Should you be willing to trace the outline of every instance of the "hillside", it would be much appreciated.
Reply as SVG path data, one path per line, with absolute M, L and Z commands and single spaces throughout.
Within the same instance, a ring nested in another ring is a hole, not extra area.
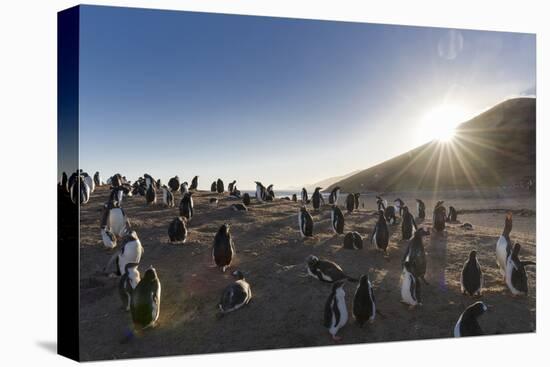
M 391 191 L 425 189 L 469 189 L 508 186 L 525 185 L 527 180 L 535 177 L 536 167 L 536 98 L 516 98 L 502 102 L 472 119 L 458 126 L 452 142 L 444 143 L 433 141 L 337 182 L 326 191 L 337 185 L 345 192 L 366 191 Z

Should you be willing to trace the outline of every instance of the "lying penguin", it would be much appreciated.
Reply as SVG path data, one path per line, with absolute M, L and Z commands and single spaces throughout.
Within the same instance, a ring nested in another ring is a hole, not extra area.
M 235 311 L 241 308 L 249 303 L 252 297 L 250 285 L 246 280 L 242 272 L 237 270 L 231 274 L 237 278 L 237 279 L 234 283 L 230 284 L 224 291 L 218 307 L 220 310 L 222 316 L 227 313 Z
M 332 283 L 341 280 L 347 280 L 353 282 L 357 282 L 358 280 L 349 276 L 343 272 L 342 268 L 337 264 L 328 260 L 320 259 L 313 255 L 309 255 L 306 260 L 307 274 L 323 282 Z

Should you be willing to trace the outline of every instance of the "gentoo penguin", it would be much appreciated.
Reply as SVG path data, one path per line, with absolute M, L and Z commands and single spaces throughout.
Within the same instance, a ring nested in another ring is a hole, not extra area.
M 298 216 L 299 229 L 302 237 L 313 237 L 313 219 L 312 217 L 305 206 L 302 206 L 299 211 Z
M 320 209 L 322 203 L 323 204 L 324 204 L 324 200 L 320 191 L 323 188 L 319 187 L 316 187 L 314 192 L 312 195 L 311 202 L 314 210 L 316 211 Z
M 449 206 L 449 210 L 447 220 L 447 222 L 453 223 L 457 222 L 457 218 L 458 214 L 456 209 L 452 206 Z
M 411 272 L 410 266 L 409 262 L 405 262 L 402 273 L 401 278 L 401 302 L 407 304 L 413 309 L 416 305 L 421 306 L 421 288 L 420 283 L 417 279 Z
M 333 205 L 337 205 L 340 192 L 340 188 L 341 187 L 337 186 L 333 188 L 329 196 L 329 204 Z
M 220 201 L 216 198 L 211 198 L 210 197 L 209 202 L 212 206 L 217 207 L 219 202 Z
M 228 266 L 229 267 L 231 263 L 235 253 L 235 249 L 233 241 L 231 237 L 229 224 L 223 224 L 219 229 L 214 239 L 212 254 L 213 259 L 215 263 L 224 273 Z
M 183 182 L 180 186 L 179 190 L 182 195 L 186 194 L 188 191 L 189 193 L 188 184 L 187 182 Z
M 357 210 L 359 209 L 359 201 L 360 193 L 355 193 L 353 194 L 354 198 L 354 209 Z
M 416 199 L 417 203 L 417 212 L 418 218 L 422 220 L 425 219 L 426 214 L 425 211 L 425 204 L 422 200 L 418 199 Z
M 250 200 L 250 195 L 247 193 L 246 192 L 243 196 L 243 203 L 245 206 L 249 206 L 251 201 Z
M 307 204 L 309 203 L 308 194 L 306 188 L 304 187 L 301 192 L 301 200 L 303 205 Z
M 401 226 L 402 232 L 402 239 L 405 240 L 409 240 L 412 236 L 414 232 L 417 228 L 413 215 L 409 212 L 409 208 L 407 206 L 403 206 L 402 209 L 402 222 Z
M 191 185 L 189 188 L 191 190 L 197 190 L 198 188 L 198 180 L 199 176 L 194 176 L 192 180 Z
M 174 177 L 170 178 L 168 182 L 168 186 L 172 192 L 175 192 L 179 190 L 180 188 L 180 180 L 178 176 L 177 175 Z
M 168 188 L 166 185 L 163 185 L 162 188 L 162 192 L 163 204 L 167 207 L 174 207 L 174 198 L 173 194 Z
M 117 266 L 117 275 L 122 275 L 125 271 L 126 264 L 131 263 L 139 263 L 144 252 L 143 247 L 135 231 L 132 231 L 122 239 L 122 243 L 118 252 L 116 260 Z
M 231 193 L 233 192 L 234 187 L 236 183 L 236 180 L 233 181 L 228 184 L 228 192 Z
M 62 172 L 61 186 L 64 191 L 65 192 L 69 192 L 68 179 L 66 172 Z
M 101 181 L 99 172 L 97 171 L 96 171 L 93 177 L 94 183 L 96 187 L 97 185 L 97 187 L 101 185 Z
M 238 204 L 233 204 L 231 205 L 231 209 L 234 211 L 247 211 L 248 209 L 245 205 L 241 203 L 236 203 Z
M 344 281 L 341 280 L 334 283 L 330 294 L 326 302 L 324 312 L 324 326 L 328 329 L 331 336 L 334 341 L 340 341 L 342 338 L 336 335 L 340 328 L 341 328 L 348 322 L 348 313 L 345 301 Z
M 363 247 L 363 241 L 361 236 L 358 232 L 352 231 L 354 232 L 349 232 L 345 235 L 344 239 L 343 244 L 344 249 L 362 249 Z
M 226 314 L 230 312 L 235 311 L 248 304 L 252 297 L 251 289 L 249 283 L 246 281 L 242 272 L 237 270 L 231 274 L 238 279 L 224 290 L 218 307 L 222 315 Z
M 84 181 L 86 184 L 90 189 L 90 193 L 93 193 L 95 190 L 95 183 L 92 177 L 85 173 L 84 176 Z
M 131 296 L 135 288 L 140 280 L 140 274 L 137 268 L 139 264 L 137 263 L 128 263 L 125 267 L 125 272 L 121 277 L 119 281 L 119 293 L 122 303 L 123 308 L 127 311 L 130 311 L 131 300 Z
M 503 231 L 497 242 L 496 247 L 496 259 L 501 275 L 505 277 L 507 259 L 511 252 L 512 248 L 512 244 L 510 239 L 510 235 L 512 228 L 512 212 L 507 212 L 505 219 L 505 223 Z
M 187 236 L 188 231 L 187 230 L 186 221 L 186 217 L 175 217 L 171 222 L 169 226 L 168 231 L 169 238 L 171 242 L 178 242 L 185 243 Z
M 375 225 L 371 238 L 371 244 L 376 248 L 384 251 L 385 254 L 387 254 L 387 249 L 389 242 L 389 232 L 384 214 L 381 209 L 379 212 L 379 217 L 377 222 Z
M 273 189 L 273 184 L 270 184 L 266 189 L 266 201 L 273 201 L 275 197 L 275 195 Z
M 109 179 L 111 186 L 116 187 L 122 185 L 122 176 L 118 173 L 114 175 Z
M 117 245 L 116 238 L 121 238 L 125 236 L 129 233 L 131 228 L 129 220 L 123 209 L 117 206 L 112 202 L 107 202 L 103 207 L 100 223 L 101 235 L 105 247 L 109 248 L 113 248 Z
M 193 192 L 187 192 L 182 198 L 180 202 L 179 207 L 180 216 L 186 217 L 187 221 L 188 221 L 193 217 L 194 211 L 193 197 L 192 199 Z
M 464 294 L 468 294 L 471 296 L 477 295 L 481 295 L 481 292 L 483 284 L 483 273 L 481 269 L 480 265 L 477 259 L 477 252 L 474 250 L 472 250 L 469 255 L 469 259 L 465 262 L 461 274 L 460 282 L 461 284 L 461 292 Z
M 215 180 L 211 185 L 211 192 L 217 192 L 217 183 Z
M 145 183 L 145 187 L 147 191 L 148 190 L 150 186 L 156 186 L 156 182 L 152 176 L 146 173 L 146 174 L 143 175 Z
M 346 198 L 346 206 L 347 212 L 351 214 L 355 208 L 355 199 L 353 194 L 348 194 Z
M 394 200 L 394 205 L 396 209 L 396 211 L 398 211 L 400 216 L 402 216 L 403 210 L 403 206 L 404 208 L 405 204 L 402 199 L 398 198 Z
M 477 318 L 486 312 L 488 308 L 482 301 L 478 301 L 468 307 L 460 316 L 454 328 L 454 337 L 479 336 L 484 334 L 481 328 L 478 323 Z
M 528 294 L 528 280 L 526 271 L 525 267 L 529 265 L 536 265 L 536 263 L 531 261 L 521 261 L 519 258 L 519 253 L 522 246 L 517 242 L 514 246 L 512 251 L 507 260 L 505 281 L 508 287 L 514 296 L 524 296 Z
M 292 200 L 293 202 L 297 202 L 297 195 L 295 194 L 292 195 Z
M 136 327 L 140 329 L 145 329 L 155 327 L 160 313 L 161 293 L 161 284 L 155 269 L 152 266 L 146 270 L 143 277 L 134 290 L 131 299 L 131 313 L 133 322 Z
M 380 196 L 376 196 L 377 202 L 377 207 L 379 211 L 381 211 L 379 210 L 385 211 L 385 210 L 387 206 L 387 200 L 384 199 Z
M 331 213 L 331 222 L 333 231 L 337 234 L 343 234 L 344 230 L 344 217 L 342 212 L 340 208 L 334 204 L 333 205 Z
M 405 263 L 409 263 L 409 269 L 408 271 L 412 273 L 415 278 L 420 279 L 426 284 L 428 284 L 425 279 L 426 269 L 427 265 L 426 254 L 423 244 L 423 237 L 430 235 L 430 232 L 423 228 L 419 228 L 415 233 L 413 237 L 408 244 L 407 248 L 403 256 L 402 261 L 402 267 Z
M 313 255 L 309 255 L 306 259 L 306 267 L 308 275 L 309 275 L 321 281 L 330 283 L 341 280 L 347 280 L 353 282 L 357 282 L 357 279 L 351 277 L 344 273 L 341 267 L 337 264 L 331 261 L 324 259 L 320 259 Z
M 222 193 L 225 191 L 224 184 L 223 182 L 219 177 L 216 182 L 216 189 L 217 193 L 221 194 Z
M 390 224 L 396 224 L 396 220 L 397 222 L 395 207 L 393 206 L 389 206 L 387 205 L 387 201 L 379 196 L 377 196 L 377 202 L 378 210 L 382 210 L 384 214 L 386 221 Z
M 146 192 L 146 196 L 145 194 L 147 204 L 151 205 L 155 203 L 156 203 L 156 193 L 155 188 L 153 184 L 150 184 Z
M 363 326 L 365 322 L 373 323 L 376 315 L 376 307 L 375 298 L 371 282 L 366 274 L 361 276 L 353 298 L 352 310 L 352 314 L 360 328 Z
M 437 232 L 441 232 L 445 229 L 446 215 L 446 208 L 442 205 L 445 201 L 438 201 L 434 209 L 433 214 L 433 227 Z
M 256 185 L 256 194 L 255 192 L 256 199 L 258 202 L 262 202 L 266 200 L 266 198 L 267 194 L 266 189 L 261 182 L 255 181 Z

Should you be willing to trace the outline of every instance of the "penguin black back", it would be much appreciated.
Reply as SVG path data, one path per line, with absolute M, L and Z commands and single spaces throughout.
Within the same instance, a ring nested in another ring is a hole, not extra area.
M 406 251 L 402 259 L 402 265 L 408 262 L 410 267 L 410 271 L 415 277 L 423 280 L 427 284 L 425 277 L 427 265 L 426 254 L 423 244 L 423 238 L 431 233 L 423 228 L 419 228 L 415 233 L 413 238 L 409 243 Z
M 234 245 L 231 237 L 230 228 L 229 224 L 223 224 L 219 229 L 215 236 L 212 254 L 215 264 L 224 272 L 231 263 L 234 256 Z
M 361 327 L 368 321 L 374 321 L 376 313 L 376 307 L 374 293 L 371 284 L 369 280 L 368 275 L 362 275 L 361 277 L 353 298 L 352 313 L 357 323 Z
M 487 306 L 483 302 L 479 301 L 469 306 L 464 312 L 463 312 L 458 321 L 455 327 L 454 334 L 455 337 L 475 336 L 484 335 L 484 333 L 479 324 L 477 318 L 483 314 L 487 311 Z
M 131 299 L 131 309 L 132 319 L 136 327 L 143 329 L 156 326 L 155 324 L 160 312 L 160 306 L 161 284 L 155 269 L 151 266 L 145 273 L 143 277 L 134 290 Z
M 343 243 L 343 247 L 346 249 L 362 249 L 363 247 L 363 240 L 360 234 L 359 233 L 354 231 L 355 232 L 349 232 L 345 235 Z
M 461 289 L 464 294 L 468 293 L 471 296 L 481 293 L 483 274 L 481 268 L 477 259 L 477 252 L 474 250 L 472 250 L 469 255 L 468 259 L 465 263 L 462 270 L 461 277 Z
M 401 222 L 402 230 L 402 239 L 405 240 L 409 240 L 412 236 L 417 227 L 413 216 L 410 212 L 408 207 L 404 206 L 402 209 L 402 224 Z
M 347 195 L 346 200 L 346 208 L 348 213 L 352 213 L 354 211 L 355 207 L 355 196 L 351 193 Z

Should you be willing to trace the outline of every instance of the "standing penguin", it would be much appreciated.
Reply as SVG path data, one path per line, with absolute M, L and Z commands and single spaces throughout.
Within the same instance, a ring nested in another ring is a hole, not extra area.
M 122 303 L 123 308 L 126 311 L 130 311 L 131 302 L 131 298 L 133 291 L 136 287 L 140 280 L 140 274 L 137 268 L 139 264 L 137 263 L 128 263 L 125 267 L 125 272 L 121 277 L 119 281 L 119 293 Z
M 171 242 L 178 242 L 185 243 L 187 236 L 188 231 L 187 230 L 186 221 L 186 217 L 175 217 L 171 222 L 169 226 L 168 231 L 169 238 Z
M 299 211 L 298 216 L 299 229 L 302 237 L 313 237 L 313 219 L 312 217 L 305 206 L 302 206 Z
M 337 186 L 333 188 L 329 196 L 329 204 L 333 205 L 337 205 L 338 199 L 340 192 L 340 188 L 341 187 Z
M 422 200 L 418 199 L 416 199 L 417 203 L 417 214 L 419 219 L 424 220 L 426 215 L 425 210 L 425 204 Z
M 178 176 L 177 175 L 174 177 L 170 178 L 168 182 L 168 186 L 172 192 L 175 192 L 179 190 L 180 188 L 180 180 Z
M 447 222 L 453 223 L 457 222 L 457 218 L 458 214 L 456 209 L 452 206 L 449 206 L 449 210 L 447 220 Z
M 331 261 L 324 259 L 320 259 L 316 256 L 310 254 L 306 259 L 306 266 L 307 274 L 321 281 L 330 283 L 341 280 L 347 280 L 351 282 L 356 282 L 358 280 L 346 274 L 339 265 Z
M 361 236 L 358 232 L 352 231 L 354 232 L 349 232 L 345 235 L 344 239 L 343 244 L 344 249 L 362 249 L 363 247 L 363 241 Z
M 411 271 L 409 262 L 405 262 L 402 273 L 401 278 L 401 302 L 409 305 L 411 309 L 417 306 L 421 306 L 421 288 L 420 283 Z
M 353 194 L 348 194 L 346 198 L 346 208 L 348 213 L 351 214 L 355 208 L 355 198 Z
M 152 205 L 152 204 L 156 203 L 156 192 L 153 184 L 150 184 L 146 192 L 146 201 L 148 205 Z
M 150 186 L 156 186 L 156 182 L 152 176 L 146 173 L 146 174 L 143 175 L 145 181 L 145 185 L 146 189 L 149 189 Z
M 354 209 L 357 210 L 359 209 L 359 203 L 360 193 L 355 193 L 353 194 L 354 196 Z
M 224 192 L 224 185 L 223 181 L 219 178 L 218 177 L 216 184 L 216 192 L 220 194 Z
M 91 191 L 89 186 L 85 182 L 83 176 L 78 176 L 74 181 L 70 187 L 70 193 L 71 199 L 74 204 L 86 204 L 89 200 Z
M 361 276 L 353 298 L 352 314 L 360 328 L 361 326 L 362 328 L 365 322 L 373 323 L 376 315 L 376 304 L 372 285 L 367 274 Z
M 478 301 L 468 307 L 460 316 L 455 326 L 453 334 L 455 338 L 456 337 L 476 336 L 485 335 L 478 323 L 477 318 L 486 312 L 488 308 L 482 301 Z
M 273 189 L 273 184 L 270 184 L 266 189 L 266 201 L 273 201 L 275 197 L 275 195 Z
M 199 176 L 194 176 L 192 180 L 191 185 L 190 184 L 189 190 L 194 190 L 195 192 L 198 188 L 198 182 Z
M 216 265 L 224 272 L 230 265 L 234 256 L 235 252 L 234 244 L 230 232 L 230 224 L 223 224 L 219 229 L 214 239 L 212 254 L 213 259 Z
M 95 186 L 99 187 L 101 185 L 101 181 L 99 172 L 97 171 L 96 171 L 93 177 L 94 182 Z
M 84 181 L 86 184 L 90 189 L 90 193 L 93 193 L 95 190 L 95 183 L 92 177 L 87 174 L 88 173 L 83 173 L 84 179 Z
M 231 194 L 233 192 L 235 184 L 236 184 L 236 180 L 234 180 L 228 184 L 228 192 Z
M 507 259 L 511 252 L 512 248 L 512 244 L 510 239 L 510 235 L 512 228 L 512 212 L 507 212 L 505 219 L 505 223 L 503 231 L 497 242 L 496 247 L 496 259 L 500 272 L 503 277 L 505 276 L 506 270 Z
M 163 185 L 162 188 L 162 192 L 163 204 L 167 207 L 174 207 L 174 198 L 173 194 L 168 188 L 166 185 Z
M 398 211 L 400 216 L 404 215 L 403 214 L 403 209 L 405 205 L 405 204 L 402 199 L 398 198 L 394 201 L 394 202 L 396 210 Z
M 188 184 L 187 182 L 183 182 L 180 186 L 179 190 L 182 195 L 187 194 L 185 193 L 189 192 Z
M 446 217 L 446 208 L 442 205 L 445 201 L 438 201 L 434 209 L 433 214 L 433 227 L 437 232 L 441 232 L 444 231 L 445 227 Z
M 341 328 L 348 322 L 348 313 L 345 301 L 345 292 L 343 288 L 344 281 L 338 281 L 333 284 L 331 292 L 325 304 L 324 317 L 324 326 L 328 329 L 331 336 L 334 341 L 339 341 L 343 338 L 336 336 L 336 335 L 340 328 Z
M 371 243 L 374 247 L 384 251 L 385 254 L 387 254 L 387 249 L 389 242 L 389 232 L 386 221 L 383 211 L 379 211 L 379 217 L 377 222 L 375 225 L 371 238 Z
M 333 231 L 337 234 L 343 234 L 344 230 L 344 217 L 342 212 L 339 207 L 334 204 L 332 208 L 331 215 L 331 222 Z
M 324 200 L 320 191 L 322 188 L 320 187 L 316 187 L 314 192 L 312 195 L 311 202 L 314 210 L 317 211 L 320 209 L 322 203 L 323 204 L 324 204 Z
M 145 273 L 143 277 L 134 290 L 131 299 L 131 313 L 133 322 L 136 327 L 140 329 L 145 329 L 155 327 L 160 314 L 161 292 L 161 284 L 155 269 L 151 266 Z
M 217 183 L 218 182 L 214 181 L 213 182 L 211 185 L 211 192 L 217 192 Z
M 297 195 L 295 194 L 292 195 L 292 200 L 293 202 L 297 202 Z
M 402 239 L 405 240 L 409 240 L 412 236 L 414 232 L 417 228 L 413 215 L 409 212 L 409 208 L 405 205 L 402 209 Z
M 243 196 L 243 203 L 245 206 L 249 206 L 251 201 L 250 196 L 248 193 L 245 193 Z
M 256 185 L 256 194 L 255 192 L 256 200 L 261 203 L 266 200 L 266 198 L 267 194 L 266 189 L 261 182 L 255 181 Z
M 308 194 L 306 188 L 304 187 L 301 192 L 301 200 L 303 205 L 307 204 L 309 203 Z
M 193 207 L 194 207 L 192 195 L 194 194 L 191 192 L 187 192 L 182 198 L 179 205 L 180 216 L 186 217 L 187 221 L 188 221 L 193 217 L 194 211 Z
M 252 297 L 250 285 L 246 280 L 242 272 L 237 270 L 231 275 L 236 276 L 237 280 L 226 288 L 225 289 L 222 295 L 220 302 L 218 306 L 222 315 L 226 314 L 230 312 L 235 311 L 241 308 L 249 303 Z
M 405 252 L 402 259 L 402 265 L 404 266 L 405 262 L 409 264 L 409 271 L 413 274 L 415 278 L 422 279 L 425 284 L 428 284 L 425 278 L 426 270 L 427 266 L 426 253 L 423 244 L 423 237 L 430 235 L 430 232 L 423 228 L 419 228 L 415 233 L 413 238 L 409 243 Z
M 117 241 L 117 237 L 121 238 L 127 235 L 131 229 L 130 222 L 123 209 L 117 206 L 112 202 L 107 202 L 103 208 L 100 223 L 101 235 L 105 247 L 110 248 L 116 247 Z
M 517 242 L 514 246 L 512 251 L 507 260 L 506 273 L 505 279 L 508 287 L 512 293 L 513 296 L 526 296 L 528 293 L 528 280 L 526 271 L 525 267 L 529 265 L 536 265 L 536 263 L 531 261 L 521 261 L 519 258 L 519 253 L 522 246 Z
M 117 275 L 121 275 L 125 273 L 126 264 L 131 263 L 139 263 L 141 259 L 142 255 L 144 251 L 143 247 L 135 231 L 132 231 L 122 239 L 122 243 L 117 255 L 116 261 L 117 265 Z
M 472 250 L 469 255 L 469 259 L 465 263 L 462 269 L 460 283 L 461 281 L 461 292 L 464 294 L 468 294 L 471 296 L 477 295 L 481 295 L 481 291 L 483 284 L 483 273 L 481 269 L 480 265 L 477 259 L 477 252 L 474 250 Z

